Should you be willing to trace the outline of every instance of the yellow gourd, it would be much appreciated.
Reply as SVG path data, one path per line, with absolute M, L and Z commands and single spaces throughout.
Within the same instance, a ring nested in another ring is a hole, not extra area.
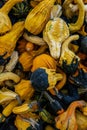
M 32 97 L 34 93 L 34 89 L 31 84 L 29 80 L 23 80 L 22 78 L 21 82 L 16 85 L 15 86 L 15 91 L 19 96 L 20 94 L 21 99 L 26 99 L 27 95 L 29 99 L 30 98 Z
M 8 15 L 8 14 L 14 5 L 19 2 L 22 2 L 22 0 L 8 0 L 2 7 L 0 10 L 0 34 L 6 33 L 6 32 L 11 30 L 12 26 L 11 20 L 10 19 Z
M 44 54 L 42 54 L 38 56 L 33 60 L 33 65 L 31 70 L 32 72 L 41 67 L 46 67 L 50 69 L 56 69 L 56 62 L 50 55 Z
M 43 0 L 43 1 L 39 3 L 39 4 L 35 6 L 35 8 L 31 10 L 31 13 L 30 11 L 25 21 L 25 29 L 26 29 L 33 34 L 36 35 L 40 33 L 42 31 L 50 17 L 50 15 L 51 9 L 55 2 L 55 0 Z
M 24 29 L 24 22 L 22 21 L 20 22 L 18 22 L 14 24 L 11 31 L 2 36 L 0 36 L 0 55 L 2 55 L 6 53 L 5 58 L 6 58 L 11 55 L 14 50 L 16 46 L 17 41 L 22 34 Z

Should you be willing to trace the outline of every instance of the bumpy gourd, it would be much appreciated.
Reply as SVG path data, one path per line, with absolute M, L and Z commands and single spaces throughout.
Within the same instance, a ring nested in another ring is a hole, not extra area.
M 49 47 L 50 53 L 53 58 L 58 59 L 60 57 L 61 49 L 62 44 L 64 40 L 68 37 L 69 37 L 69 29 L 67 25 L 65 22 L 63 22 L 65 21 L 60 18 L 56 18 L 52 20 L 49 20 L 45 27 L 44 31 L 43 32 L 43 38 L 47 43 Z
M 24 29 L 24 22 L 22 21 L 23 22 L 18 22 L 14 24 L 12 30 L 4 35 L 0 37 L 0 55 L 6 54 L 5 57 L 6 58 L 11 55 L 14 50 L 16 46 L 17 41 L 22 34 Z
M 30 11 L 25 21 L 25 29 L 26 29 L 33 34 L 37 35 L 38 34 L 42 31 L 50 17 L 50 15 L 51 9 L 54 4 L 55 0 L 44 0 L 38 4 L 35 8 L 31 10 L 31 13 Z
M 22 0 L 8 0 L 2 7 L 0 10 L 0 34 L 6 33 L 6 32 L 11 30 L 12 26 L 11 20 L 10 19 L 8 15 L 8 14 L 14 5 L 19 2 L 22 2 Z
M 69 63 L 70 65 L 73 60 L 74 59 L 78 58 L 76 59 L 80 60 L 80 58 L 76 55 L 75 54 L 75 53 L 71 51 L 68 47 L 69 43 L 73 40 L 78 40 L 79 39 L 79 35 L 74 35 L 72 36 L 71 36 L 65 40 L 62 46 L 61 55 L 59 61 L 60 66 L 62 66 L 63 62 L 66 61 L 67 61 L 68 66 L 69 65 Z

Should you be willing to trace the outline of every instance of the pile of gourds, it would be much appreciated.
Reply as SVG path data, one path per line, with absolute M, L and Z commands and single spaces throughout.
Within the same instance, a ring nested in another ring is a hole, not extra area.
M 0 130 L 8 129 L 9 130 L 87 130 L 87 73 L 87 0 L 29 0 L 3 0 L 0 4 Z

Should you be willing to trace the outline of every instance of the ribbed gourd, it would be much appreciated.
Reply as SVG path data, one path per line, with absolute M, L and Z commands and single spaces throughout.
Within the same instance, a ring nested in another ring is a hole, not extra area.
M 39 34 L 43 29 L 45 26 L 50 17 L 51 8 L 52 8 L 55 2 L 55 0 L 44 0 L 38 4 L 35 8 L 31 10 L 31 13 L 30 11 L 25 21 L 25 29 L 29 31 L 31 33 L 35 35 Z
M 12 26 L 11 20 L 10 19 L 8 15 L 8 14 L 14 5 L 19 2 L 22 2 L 22 0 L 8 0 L 2 7 L 0 10 L 0 34 L 6 33 L 7 32 L 11 30 Z

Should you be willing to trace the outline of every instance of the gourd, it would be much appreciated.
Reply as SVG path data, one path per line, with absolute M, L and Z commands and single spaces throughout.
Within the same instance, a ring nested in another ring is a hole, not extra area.
M 77 125 L 75 114 L 75 110 L 77 107 L 82 108 L 84 105 L 85 107 L 85 102 L 83 101 L 75 101 L 73 102 L 72 102 L 66 111 L 59 115 L 58 116 L 56 119 L 56 128 L 60 129 L 61 130 L 65 130 L 67 129 L 70 130 L 68 129 L 73 130 L 77 130 L 78 126 Z
M 14 50 L 16 46 L 17 41 L 22 34 L 24 29 L 24 22 L 22 21 L 23 22 L 18 22 L 14 24 L 11 31 L 2 36 L 0 36 L 0 55 L 6 54 L 4 57 L 6 58 L 11 55 Z
M 14 114 L 24 114 L 28 112 L 34 112 L 38 110 L 38 106 L 37 101 L 33 101 L 29 103 L 25 103 L 19 106 L 15 106 L 12 111 Z
M 31 10 L 31 13 L 30 11 L 26 18 L 25 23 L 25 29 L 26 29 L 33 34 L 36 35 L 40 33 L 42 31 L 50 17 L 50 15 L 51 9 L 55 2 L 55 0 L 44 0 L 38 4 L 35 8 Z
M 56 59 L 58 59 L 60 56 L 62 43 L 65 42 L 63 41 L 69 37 L 69 29 L 67 25 L 63 19 L 59 18 L 56 18 L 52 20 L 49 20 L 45 27 L 43 31 L 43 36 L 44 42 L 45 40 L 47 44 L 48 44 L 51 56 Z
M 10 101 L 14 99 L 17 99 L 18 95 L 18 94 L 8 89 L 4 90 L 5 91 L 1 90 L 0 91 L 0 104 L 4 103 L 5 102 Z
M 26 99 L 27 96 L 29 100 L 33 95 L 34 94 L 34 90 L 30 82 L 31 81 L 25 80 L 22 79 L 20 82 L 19 84 L 18 82 L 18 84 L 14 86 L 15 90 L 15 91 L 19 96 L 20 94 L 20 98 L 23 100 Z
M 23 1 L 20 3 L 18 3 L 13 7 L 11 11 L 13 16 L 14 17 L 15 17 L 20 20 L 21 20 L 25 19 L 28 14 L 30 9 L 30 4 L 29 6 L 28 0 L 23 0 L 25 1 L 21 0 Z
M 74 58 L 78 58 L 79 61 L 79 57 L 74 54 L 68 47 L 70 42 L 73 40 L 78 40 L 79 39 L 79 35 L 73 35 L 69 37 L 64 41 L 64 42 L 62 46 L 61 55 L 59 61 L 59 62 L 62 66 L 63 61 L 66 60 L 67 62 L 67 64 L 71 64 L 71 63 L 73 59 Z
M 35 58 L 33 61 L 33 65 L 31 70 L 32 72 L 41 67 L 45 67 L 51 69 L 56 69 L 56 64 L 57 66 L 56 62 L 50 55 L 46 54 L 42 54 L 36 57 Z
M 80 111 L 76 111 L 76 119 L 78 127 L 78 130 L 86 130 L 87 126 L 87 122 L 86 124 L 87 120 L 87 116 L 84 116 Z
M 11 20 L 10 19 L 8 15 L 8 14 L 14 5 L 19 2 L 22 2 L 22 0 L 8 0 L 2 7 L 0 10 L 0 34 L 3 34 L 11 30 L 12 26 Z
M 69 28 L 72 33 L 77 31 L 80 30 L 80 29 L 82 26 L 84 22 L 85 11 L 84 6 L 83 0 L 76 0 L 75 2 L 78 4 L 79 12 L 77 21 L 75 23 L 71 23 L 69 24 Z M 65 13 L 67 17 L 72 17 L 73 11 L 72 13 L 70 6 L 72 5 L 70 5 L 73 0 L 65 0 L 63 4 L 64 12 Z
M 30 52 L 30 53 L 25 51 L 25 52 L 22 53 L 19 57 L 19 62 L 20 62 L 22 66 L 24 71 L 29 71 L 31 68 L 33 63 L 33 59 L 37 56 L 45 52 L 45 51 L 48 47 L 49 46 L 46 45 L 42 46 L 37 50 L 36 51 L 34 50 Z
M 62 80 L 63 77 L 61 73 L 56 73 L 56 70 L 54 69 L 49 69 L 45 67 L 42 67 L 37 69 L 31 74 L 30 81 L 32 85 L 36 91 L 41 91 L 39 92 L 47 90 L 54 88 L 57 82 L 58 81 Z
M 26 130 L 28 130 L 26 129 L 32 125 L 30 123 L 25 121 L 20 115 L 17 115 L 14 123 L 15 123 L 15 127 L 16 126 L 18 130 L 23 130 L 21 129 Z

